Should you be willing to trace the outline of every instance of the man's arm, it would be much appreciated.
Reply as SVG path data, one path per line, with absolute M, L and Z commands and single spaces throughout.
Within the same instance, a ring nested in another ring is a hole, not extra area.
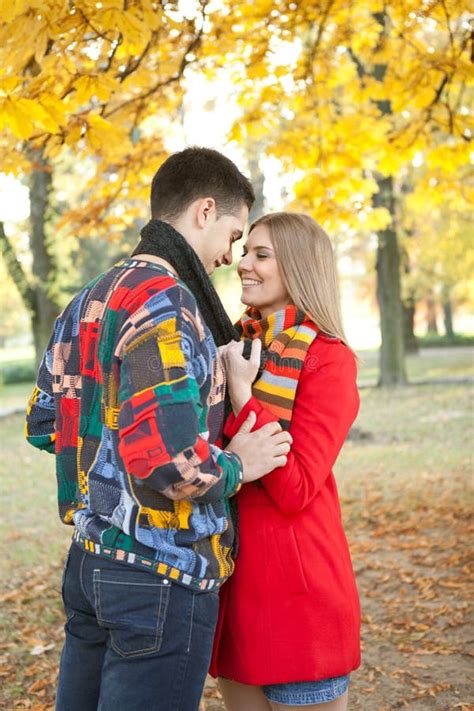
M 44 354 L 38 373 L 36 384 L 28 403 L 25 427 L 25 437 L 30 444 L 41 450 L 54 453 L 56 436 L 55 423 L 55 409 L 52 385 L 52 351 L 54 339 L 53 333 Z
M 232 452 L 222 450 L 208 442 L 198 381 L 205 360 L 202 356 L 202 346 L 197 331 L 189 320 L 184 319 L 177 309 L 170 312 L 169 303 L 165 314 L 159 306 L 154 310 L 151 303 L 146 306 L 149 313 L 146 326 L 141 322 L 139 334 L 123 346 L 121 356 L 119 403 L 119 451 L 129 474 L 144 481 L 151 487 L 172 499 L 191 499 L 210 502 L 235 493 L 242 482 L 242 464 L 239 456 Z

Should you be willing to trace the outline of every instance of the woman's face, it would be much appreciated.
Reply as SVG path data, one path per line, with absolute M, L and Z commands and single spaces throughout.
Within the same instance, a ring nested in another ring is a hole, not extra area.
M 269 228 L 263 224 L 253 229 L 249 235 L 243 249 L 243 254 L 238 266 L 238 271 L 242 284 L 242 293 L 241 300 L 244 304 L 254 307 L 259 311 L 262 318 L 266 318 L 270 314 L 287 306 L 291 300 L 283 281 L 272 243 Z

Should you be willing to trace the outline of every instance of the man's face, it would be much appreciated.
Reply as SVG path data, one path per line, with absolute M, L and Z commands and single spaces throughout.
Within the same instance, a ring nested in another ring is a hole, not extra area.
M 235 215 L 229 215 L 225 214 L 216 219 L 215 214 L 209 218 L 209 223 L 203 231 L 200 237 L 199 251 L 199 255 L 208 274 L 212 274 L 215 269 L 223 264 L 228 265 L 232 263 L 232 244 L 241 237 L 248 218 L 249 210 L 244 203 L 239 212 Z

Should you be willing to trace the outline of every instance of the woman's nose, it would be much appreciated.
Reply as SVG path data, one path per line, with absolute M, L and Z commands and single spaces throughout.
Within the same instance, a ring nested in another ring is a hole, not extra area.
M 238 271 L 248 271 L 249 269 L 248 259 L 248 255 L 246 255 L 242 257 L 238 263 Z

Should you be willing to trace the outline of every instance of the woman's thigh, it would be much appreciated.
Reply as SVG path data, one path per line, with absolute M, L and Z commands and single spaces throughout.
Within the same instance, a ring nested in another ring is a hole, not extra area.
M 272 707 L 262 691 L 261 687 L 243 684 L 225 679 L 219 677 L 218 685 L 224 700 L 226 711 L 271 711 Z

